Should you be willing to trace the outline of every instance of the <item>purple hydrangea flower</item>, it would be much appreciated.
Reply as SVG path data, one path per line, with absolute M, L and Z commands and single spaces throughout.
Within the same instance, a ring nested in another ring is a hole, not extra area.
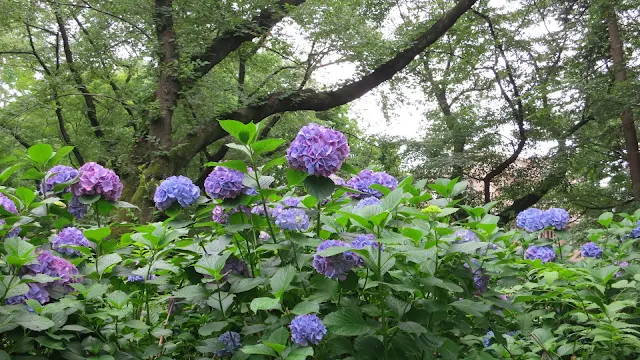
M 384 172 L 375 172 L 371 170 L 363 170 L 358 173 L 358 175 L 352 178 L 347 182 L 347 186 L 363 193 L 351 193 L 350 196 L 357 198 L 362 198 L 372 196 L 379 198 L 384 195 L 380 192 L 369 187 L 375 184 L 384 186 L 392 190 L 397 189 L 398 182 L 394 177 Z
M 227 331 L 218 337 L 218 341 L 225 345 L 225 349 L 217 350 L 216 353 L 216 357 L 229 357 L 233 355 L 241 346 L 240 335 L 236 332 L 231 331 Z
M 233 256 L 230 256 L 226 261 L 224 266 L 221 272 L 223 275 L 223 280 L 226 280 L 228 274 L 243 275 L 241 276 L 248 277 L 251 275 L 249 269 L 244 261 Z
M 195 203 L 200 194 L 200 189 L 188 178 L 184 176 L 171 176 L 161 182 L 159 186 L 156 189 L 154 196 L 154 201 L 158 210 L 165 210 L 171 206 L 175 201 L 182 207 L 187 207 Z
M 77 177 L 79 173 L 79 171 L 71 167 L 63 165 L 56 165 L 47 172 L 45 176 L 46 180 L 40 184 L 40 189 L 41 193 L 50 192 L 54 190 L 55 185 L 69 182 Z M 69 186 L 62 191 L 66 192 L 69 191 Z
M 626 268 L 626 267 L 630 264 L 626 261 L 619 262 L 617 261 L 616 260 L 615 265 L 618 265 L 621 269 L 621 271 L 619 271 L 616 273 L 616 277 L 619 277 L 623 275 L 623 273 L 622 269 Z
M 309 227 L 309 217 L 303 209 L 295 208 L 290 208 L 288 209 L 282 209 L 277 212 L 275 222 L 281 229 L 296 231 L 306 231 Z
M 29 290 L 26 294 L 14 296 L 6 299 L 6 304 L 9 305 L 21 304 L 25 304 L 26 300 L 32 299 L 36 300 L 41 304 L 47 303 L 50 299 L 48 291 L 45 288 L 45 284 L 35 283 L 28 283 Z
M 334 280 L 345 280 L 348 272 L 354 268 L 360 266 L 362 259 L 356 254 L 350 251 L 348 251 L 331 256 L 323 257 L 317 254 L 314 257 L 312 264 L 318 273 L 322 274 Z M 348 243 L 337 240 L 326 240 L 319 245 L 316 252 L 318 253 L 328 248 L 338 246 L 351 247 Z
M 213 211 L 212 212 L 212 220 L 218 223 L 223 224 L 227 224 L 229 220 L 229 215 L 228 215 L 223 207 L 218 205 L 219 206 L 214 207 Z
M 300 346 L 308 346 L 310 343 L 315 345 L 319 343 L 327 332 L 327 329 L 317 315 L 313 314 L 308 314 L 306 315 L 300 315 L 295 317 L 291 322 L 289 326 L 292 335 L 292 339 L 294 343 Z
M 457 230 L 454 234 L 455 237 L 459 239 L 454 242 L 455 243 L 480 242 L 478 241 L 480 241 L 476 234 L 473 231 L 465 229 L 460 229 L 462 230 Z
M 350 150 L 346 138 L 341 132 L 312 123 L 301 128 L 297 135 L 291 143 L 286 155 L 289 165 L 295 169 L 306 172 L 312 175 L 327 177 L 337 172 L 348 155 Z
M 381 202 L 377 197 L 373 196 L 369 196 L 369 197 L 364 198 L 358 202 L 358 203 L 355 207 L 355 209 L 361 208 L 367 206 L 378 206 L 382 203 Z
M 530 260 L 534 260 L 538 259 L 545 263 L 554 260 L 556 255 L 554 249 L 550 246 L 530 246 L 525 253 L 525 258 Z
M 52 283 L 48 283 L 44 286 L 49 290 L 54 287 L 59 287 L 65 291 L 73 291 L 69 284 L 77 282 L 81 280 L 76 276 L 80 274 L 78 270 L 72 263 L 65 259 L 54 255 L 50 252 L 46 250 L 38 251 L 37 264 L 28 265 L 22 269 L 26 269 L 27 273 L 36 274 L 44 274 L 53 277 L 60 278 Z
M 545 228 L 549 227 L 553 227 L 558 230 L 565 229 L 570 219 L 569 213 L 565 210 L 560 208 L 552 208 L 545 211 L 543 216 Z
M 0 193 L 0 206 L 4 208 L 4 210 L 11 213 L 18 214 L 17 208 L 14 202 L 4 194 Z M 21 229 L 19 227 L 9 231 L 6 235 L 7 238 L 16 237 L 20 233 Z M 6 221 L 4 219 L 0 219 L 0 225 L 6 224 Z
M 345 180 L 338 176 L 334 174 L 333 174 L 328 177 L 333 181 L 333 183 L 337 186 L 345 186 L 346 184 Z
M 536 208 L 529 208 L 519 213 L 516 218 L 516 225 L 521 228 L 523 228 L 527 231 L 532 232 L 541 230 L 545 228 L 545 223 L 543 220 L 543 215 L 545 213 L 541 210 Z
M 375 235 L 371 234 L 362 234 L 358 236 L 351 242 L 351 246 L 355 249 L 362 249 L 366 246 L 370 246 L 376 249 L 377 249 L 380 244 L 376 241 L 374 240 L 376 239 Z M 382 251 L 384 251 L 384 243 L 382 246 Z
M 144 276 L 140 275 L 132 275 L 134 274 L 127 276 L 127 281 L 130 282 L 144 282 Z M 155 275 L 153 274 L 149 274 L 148 276 L 148 280 L 153 280 L 155 277 Z
M 81 252 L 75 249 L 65 247 L 65 245 L 80 246 L 84 246 L 89 247 L 90 243 L 84 235 L 82 231 L 74 227 L 68 227 L 61 230 L 52 241 L 52 248 L 57 251 L 64 254 L 71 255 L 79 256 Z
M 257 215 L 265 215 L 264 206 L 261 204 L 260 204 L 253 206 L 251 209 L 251 213 Z
M 601 248 L 598 245 L 593 242 L 589 242 L 589 243 L 584 244 L 581 249 L 581 253 L 583 257 L 588 257 L 599 258 L 601 257 L 603 252 Z
M 494 336 L 494 332 L 492 331 L 488 331 L 486 335 L 483 339 L 483 345 L 485 348 L 489 346 L 490 344 L 491 338 L 495 337 Z
M 271 237 L 268 233 L 264 231 L 260 231 L 259 237 L 258 237 L 260 241 L 264 242 L 265 241 L 271 238 Z
M 287 206 L 288 207 L 295 207 L 299 205 L 300 203 L 300 199 L 297 197 L 289 197 L 291 198 L 286 198 L 281 200 L 281 203 Z
M 224 167 L 225 166 L 218 166 L 207 177 L 204 184 L 205 190 L 210 197 L 220 199 L 228 199 L 235 198 L 243 193 L 246 187 L 243 182 L 245 174 L 240 171 Z
M 640 221 L 639 219 L 636 223 L 637 227 L 632 230 L 630 234 L 631 237 L 634 238 L 640 238 Z
M 79 196 L 88 195 L 102 195 L 106 200 L 115 201 L 119 199 L 122 193 L 123 186 L 117 174 L 111 170 L 104 167 L 94 162 L 90 162 L 83 165 L 79 168 L 80 176 L 79 181 L 71 186 L 71 189 L 75 195 Z
M 485 274 L 484 269 L 480 265 L 479 261 L 476 259 L 471 259 L 471 264 L 465 262 L 464 266 L 472 271 L 475 288 L 474 294 L 478 296 L 487 291 L 489 282 L 491 278 L 490 276 Z
M 70 214 L 76 219 L 80 219 L 84 217 L 88 211 L 88 205 L 81 203 L 79 197 L 78 197 L 74 195 L 68 205 L 67 209 Z

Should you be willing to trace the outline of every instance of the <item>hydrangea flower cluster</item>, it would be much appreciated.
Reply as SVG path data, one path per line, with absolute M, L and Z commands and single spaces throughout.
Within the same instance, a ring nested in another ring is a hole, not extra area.
M 375 172 L 371 170 L 363 170 L 358 173 L 358 175 L 352 178 L 347 182 L 347 186 L 361 192 L 362 193 L 351 193 L 350 196 L 357 198 L 362 198 L 372 196 L 380 198 L 384 194 L 374 189 L 370 188 L 370 186 L 376 184 L 381 185 L 393 190 L 397 188 L 398 182 L 394 177 L 384 172 Z
M 165 210 L 170 207 L 173 203 L 177 202 L 183 208 L 187 207 L 195 203 L 200 194 L 200 189 L 188 178 L 184 176 L 171 176 L 161 182 L 159 186 L 156 189 L 154 196 L 154 200 L 156 207 L 160 210 Z
M 223 279 L 226 280 L 228 274 L 241 275 L 245 277 L 250 277 L 250 271 L 245 262 L 235 257 L 232 256 L 227 259 L 223 268 L 221 272 L 223 275 Z
M 583 257 L 601 258 L 603 252 L 601 248 L 596 244 L 594 242 L 591 242 L 584 244 L 581 249 L 581 253 Z
M 460 239 L 453 242 L 455 243 L 479 242 L 480 241 L 476 234 L 473 231 L 465 229 L 460 229 L 462 230 L 457 230 L 454 234 L 454 236 L 458 239 Z
M 25 304 L 27 299 L 28 300 L 32 299 L 37 300 L 40 304 L 44 304 L 50 301 L 50 296 L 48 292 L 45 288 L 45 284 L 33 283 L 28 283 L 29 290 L 26 294 L 10 297 L 6 299 L 6 304 L 9 305 Z
M 488 331 L 484 338 L 483 339 L 483 345 L 485 348 L 490 346 L 491 338 L 495 338 L 493 337 L 495 336 L 493 331 Z M 519 332 L 517 331 L 513 331 L 505 333 L 505 335 L 512 336 L 512 337 L 516 335 Z
M 79 171 L 71 167 L 63 165 L 56 165 L 47 172 L 45 176 L 46 180 L 40 184 L 40 189 L 41 193 L 52 192 L 54 189 L 55 185 L 66 183 L 74 179 L 79 175 Z M 62 191 L 66 192 L 70 190 L 68 187 Z
M 233 355 L 241 346 L 240 335 L 236 332 L 231 331 L 227 331 L 218 337 L 218 341 L 225 345 L 225 349 L 218 350 L 215 352 L 217 357 L 223 358 L 224 357 L 229 357 Z
M 244 205 L 239 205 L 238 207 L 226 210 L 221 206 L 217 205 L 212 211 L 212 220 L 218 223 L 223 224 L 228 224 L 231 215 L 242 211 L 250 217 L 251 212 L 250 208 Z
M 355 249 L 362 249 L 366 246 L 370 246 L 376 249 L 381 245 L 376 241 L 374 240 L 376 239 L 375 235 L 371 234 L 360 234 L 362 235 L 358 235 L 351 243 L 351 246 Z M 384 243 L 381 250 L 384 251 Z
M 349 154 L 350 150 L 346 137 L 341 132 L 312 123 L 301 128 L 297 135 L 291 143 L 286 155 L 289 165 L 294 169 L 307 172 L 311 175 L 328 177 L 338 171 Z
M 317 254 L 314 257 L 312 264 L 318 273 L 322 274 L 334 280 L 345 280 L 348 272 L 353 269 L 361 265 L 362 259 L 356 254 L 350 251 L 348 251 L 331 256 L 323 257 Z M 316 252 L 318 253 L 331 247 L 340 246 L 351 248 L 349 244 L 345 242 L 337 240 L 327 240 L 318 245 Z
M 554 260 L 556 256 L 554 249 L 550 246 L 530 246 L 525 253 L 525 258 L 531 260 L 535 260 L 539 259 L 544 263 Z
M 81 166 L 79 169 L 80 174 L 79 181 L 71 186 L 71 189 L 76 196 L 89 195 L 102 195 L 105 200 L 115 201 L 119 199 L 122 193 L 123 187 L 119 177 L 115 172 L 100 165 L 94 162 L 88 162 Z
M 127 281 L 130 282 L 144 282 L 144 276 L 140 275 L 136 275 L 132 274 L 127 277 Z M 155 276 L 154 274 L 149 274 L 147 280 L 152 280 L 156 277 Z
M 345 186 L 346 184 L 345 180 L 338 176 L 334 174 L 333 174 L 329 176 L 329 180 L 330 178 L 336 186 Z
M 637 227 L 632 230 L 630 234 L 631 238 L 640 238 L 640 221 L 639 219 L 636 223 Z
M 247 190 L 243 182 L 245 174 L 240 171 L 224 167 L 225 166 L 217 166 L 208 176 L 205 180 L 204 186 L 206 192 L 210 197 L 218 199 L 228 199 L 235 198 Z
M 75 218 L 77 219 L 81 219 L 85 216 L 88 211 L 88 205 L 81 203 L 79 197 L 78 197 L 74 195 L 68 205 L 67 209 L 70 214 Z
M 264 231 L 260 231 L 259 235 L 258 237 L 261 242 L 263 242 L 271 238 L 271 237 L 268 233 Z
M 69 284 L 77 282 L 81 280 L 76 276 L 80 274 L 78 270 L 72 263 L 65 259 L 54 255 L 50 252 L 46 250 L 42 250 L 38 252 L 37 263 L 23 267 L 25 273 L 33 275 L 42 274 L 59 278 L 59 279 L 49 283 L 41 284 L 47 291 L 58 290 L 65 292 L 73 291 Z
M 423 213 L 425 213 L 431 215 L 435 215 L 441 212 L 443 210 L 439 207 L 434 205 L 429 205 L 427 206 L 420 211 Z
M 545 211 L 535 208 L 529 208 L 519 213 L 516 219 L 516 225 L 521 228 L 523 228 L 527 231 L 532 232 L 542 230 L 551 227 L 557 230 L 565 229 L 570 219 L 569 213 L 565 210 L 560 208 L 552 208 Z
M 299 205 L 301 201 L 300 200 L 298 197 L 289 197 L 291 198 L 286 198 L 281 200 L 281 203 L 289 207 L 295 207 Z
M 5 211 L 15 214 L 19 214 L 17 208 L 15 204 L 12 200 L 2 193 L 0 193 L 0 206 L 3 207 Z M 17 236 L 21 230 L 20 228 L 15 228 L 7 233 L 6 237 L 9 238 Z M 6 221 L 4 219 L 0 219 L 0 225 L 6 224 Z
M 491 278 L 490 276 L 485 274 L 484 269 L 480 265 L 477 259 L 471 259 L 471 264 L 465 262 L 464 266 L 472 271 L 475 288 L 474 294 L 478 296 L 487 291 L 489 282 Z
M 378 206 L 382 203 L 381 202 L 378 198 L 374 196 L 372 196 L 361 199 L 355 207 L 355 209 L 361 208 L 367 206 Z
M 290 230 L 295 231 L 306 231 L 309 227 L 309 217 L 303 209 L 297 208 L 289 208 L 287 209 L 283 209 L 276 211 L 275 216 L 275 223 L 282 229 Z
M 75 227 L 68 227 L 61 230 L 55 237 L 52 241 L 52 248 L 57 251 L 64 254 L 78 256 L 82 253 L 78 250 L 66 247 L 67 245 L 78 246 L 84 246 L 88 247 L 91 245 L 87 238 L 84 236 L 83 232 Z
M 327 332 L 326 327 L 316 314 L 308 314 L 306 315 L 300 315 L 295 317 L 291 322 L 289 326 L 291 333 L 293 342 L 300 346 L 308 346 L 310 343 L 315 345 L 319 343 Z

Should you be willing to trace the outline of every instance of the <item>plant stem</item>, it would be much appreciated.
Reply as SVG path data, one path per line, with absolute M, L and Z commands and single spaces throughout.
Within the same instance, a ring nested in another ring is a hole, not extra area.
M 317 212 L 318 210 L 317 217 L 317 221 L 316 219 L 317 224 L 316 227 L 317 237 L 320 238 L 320 234 L 321 226 L 320 222 L 321 214 L 321 204 L 320 200 L 318 200 L 317 207 Z
M 388 358 L 388 344 L 387 327 L 386 310 L 385 297 L 383 291 L 382 276 L 381 259 L 382 247 L 380 244 L 378 247 L 377 271 L 378 269 L 378 281 L 379 279 L 378 287 L 379 303 L 382 311 L 381 316 L 382 323 L 383 329 L 383 339 L 384 355 L 384 359 L 387 360 Z
M 298 260 L 296 247 L 295 243 L 291 240 L 292 248 L 294 256 L 294 263 L 296 268 L 299 274 L 301 272 L 301 268 L 299 265 Z M 308 294 L 305 282 L 302 280 L 301 282 L 305 296 L 309 295 Z
M 6 286 L 6 290 L 2 296 L 2 297 L 0 300 L 0 304 L 4 304 L 4 302 L 9 291 L 12 287 L 13 281 L 15 279 L 18 269 L 14 267 L 14 271 L 8 285 Z

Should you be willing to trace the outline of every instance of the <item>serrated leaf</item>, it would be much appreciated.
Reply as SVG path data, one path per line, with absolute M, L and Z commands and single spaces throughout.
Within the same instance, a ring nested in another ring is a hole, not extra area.
M 343 253 L 349 251 L 353 250 L 352 249 L 351 247 L 343 246 L 332 246 L 317 253 L 316 255 L 323 257 L 327 257 L 332 256 Z
M 108 268 L 116 264 L 121 263 L 122 259 L 120 255 L 116 253 L 112 253 L 110 254 L 104 255 L 98 258 L 97 263 L 97 270 L 99 274 L 99 275 L 103 275 Z
M 54 326 L 55 324 L 53 321 L 45 317 L 28 313 L 26 313 L 21 315 L 17 318 L 14 321 L 25 328 L 30 330 L 37 331 L 43 331 L 48 329 Z
M 202 326 L 198 331 L 198 333 L 202 336 L 208 336 L 214 333 L 220 332 L 222 330 L 230 324 L 226 321 L 220 321 L 218 322 L 210 322 Z
M 314 176 L 310 175 L 304 179 L 304 186 L 306 191 L 317 199 L 322 200 L 328 198 L 335 190 L 335 183 L 331 179 L 324 177 L 318 176 Z
M 252 311 L 256 312 L 260 310 L 271 310 L 279 308 L 279 300 L 274 298 L 264 297 L 255 298 L 251 301 L 250 308 Z
M 343 336 L 354 336 L 363 335 L 369 333 L 371 329 L 363 319 L 358 309 L 351 308 L 344 308 L 329 314 L 324 318 L 323 322 L 332 333 Z
M 277 357 L 278 355 L 275 351 L 266 345 L 262 344 L 259 344 L 255 345 L 246 345 L 244 346 L 239 350 L 246 354 L 253 355 L 264 355 L 268 356 Z
M 427 331 L 425 327 L 415 322 L 409 321 L 406 322 L 401 322 L 397 325 L 399 329 L 408 333 L 415 334 L 420 334 L 427 333 Z
M 289 186 L 297 186 L 301 184 L 309 175 L 308 173 L 293 169 L 288 169 L 286 173 L 287 182 Z
M 295 305 L 295 307 L 290 312 L 296 315 L 304 315 L 314 313 L 319 313 L 319 303 L 311 301 L 304 301 Z
M 475 302 L 471 300 L 465 299 L 461 299 L 463 300 L 458 300 L 451 303 L 451 305 L 460 310 L 466 313 L 476 316 L 480 317 L 490 310 L 490 306 L 484 303 L 480 302 Z
M 254 143 L 250 145 L 256 154 L 260 155 L 269 152 L 276 150 L 280 146 L 284 143 L 284 139 L 264 139 L 266 140 L 261 140 Z
M 277 299 L 280 299 L 295 276 L 297 272 L 293 266 L 289 265 L 278 269 L 275 275 L 271 278 L 270 283 L 273 292 Z
M 258 277 L 260 278 L 244 278 L 236 281 L 231 284 L 229 291 L 231 293 L 239 293 L 248 291 L 253 289 L 265 283 L 266 279 Z

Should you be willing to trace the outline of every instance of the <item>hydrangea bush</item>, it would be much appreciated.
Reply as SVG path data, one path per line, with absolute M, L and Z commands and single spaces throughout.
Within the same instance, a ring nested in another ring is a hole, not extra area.
M 283 145 L 282 139 L 256 140 L 258 126 L 222 120 L 220 125 L 238 140 L 232 146 L 246 155 L 246 159 L 216 163 L 204 189 L 209 198 L 202 197 L 187 177 L 171 177 L 157 184 L 156 221 L 147 224 L 123 223 L 124 214 L 137 215 L 137 207 L 119 200 L 123 187 L 114 171 L 92 162 L 81 166 L 74 177 L 66 176 L 47 183 L 71 148 L 54 149 L 41 144 L 28 149 L 30 166 L 11 166 L 0 174 L 0 359 L 286 359 L 631 359 L 637 357 L 639 316 L 637 308 L 640 273 L 637 256 L 639 211 L 633 214 L 603 213 L 588 231 L 572 232 L 571 214 L 563 209 L 528 209 L 519 214 L 514 224 L 501 225 L 490 204 L 474 207 L 464 204 L 465 181 L 439 179 L 432 184 L 407 177 L 399 181 L 389 175 L 370 170 L 356 171 L 344 163 L 348 146 L 334 130 L 313 127 L 300 132 L 287 156 L 259 164 L 260 156 Z M 284 180 L 269 176 L 274 167 L 288 162 L 292 165 Z M 20 170 L 37 181 L 30 187 L 21 187 Z

